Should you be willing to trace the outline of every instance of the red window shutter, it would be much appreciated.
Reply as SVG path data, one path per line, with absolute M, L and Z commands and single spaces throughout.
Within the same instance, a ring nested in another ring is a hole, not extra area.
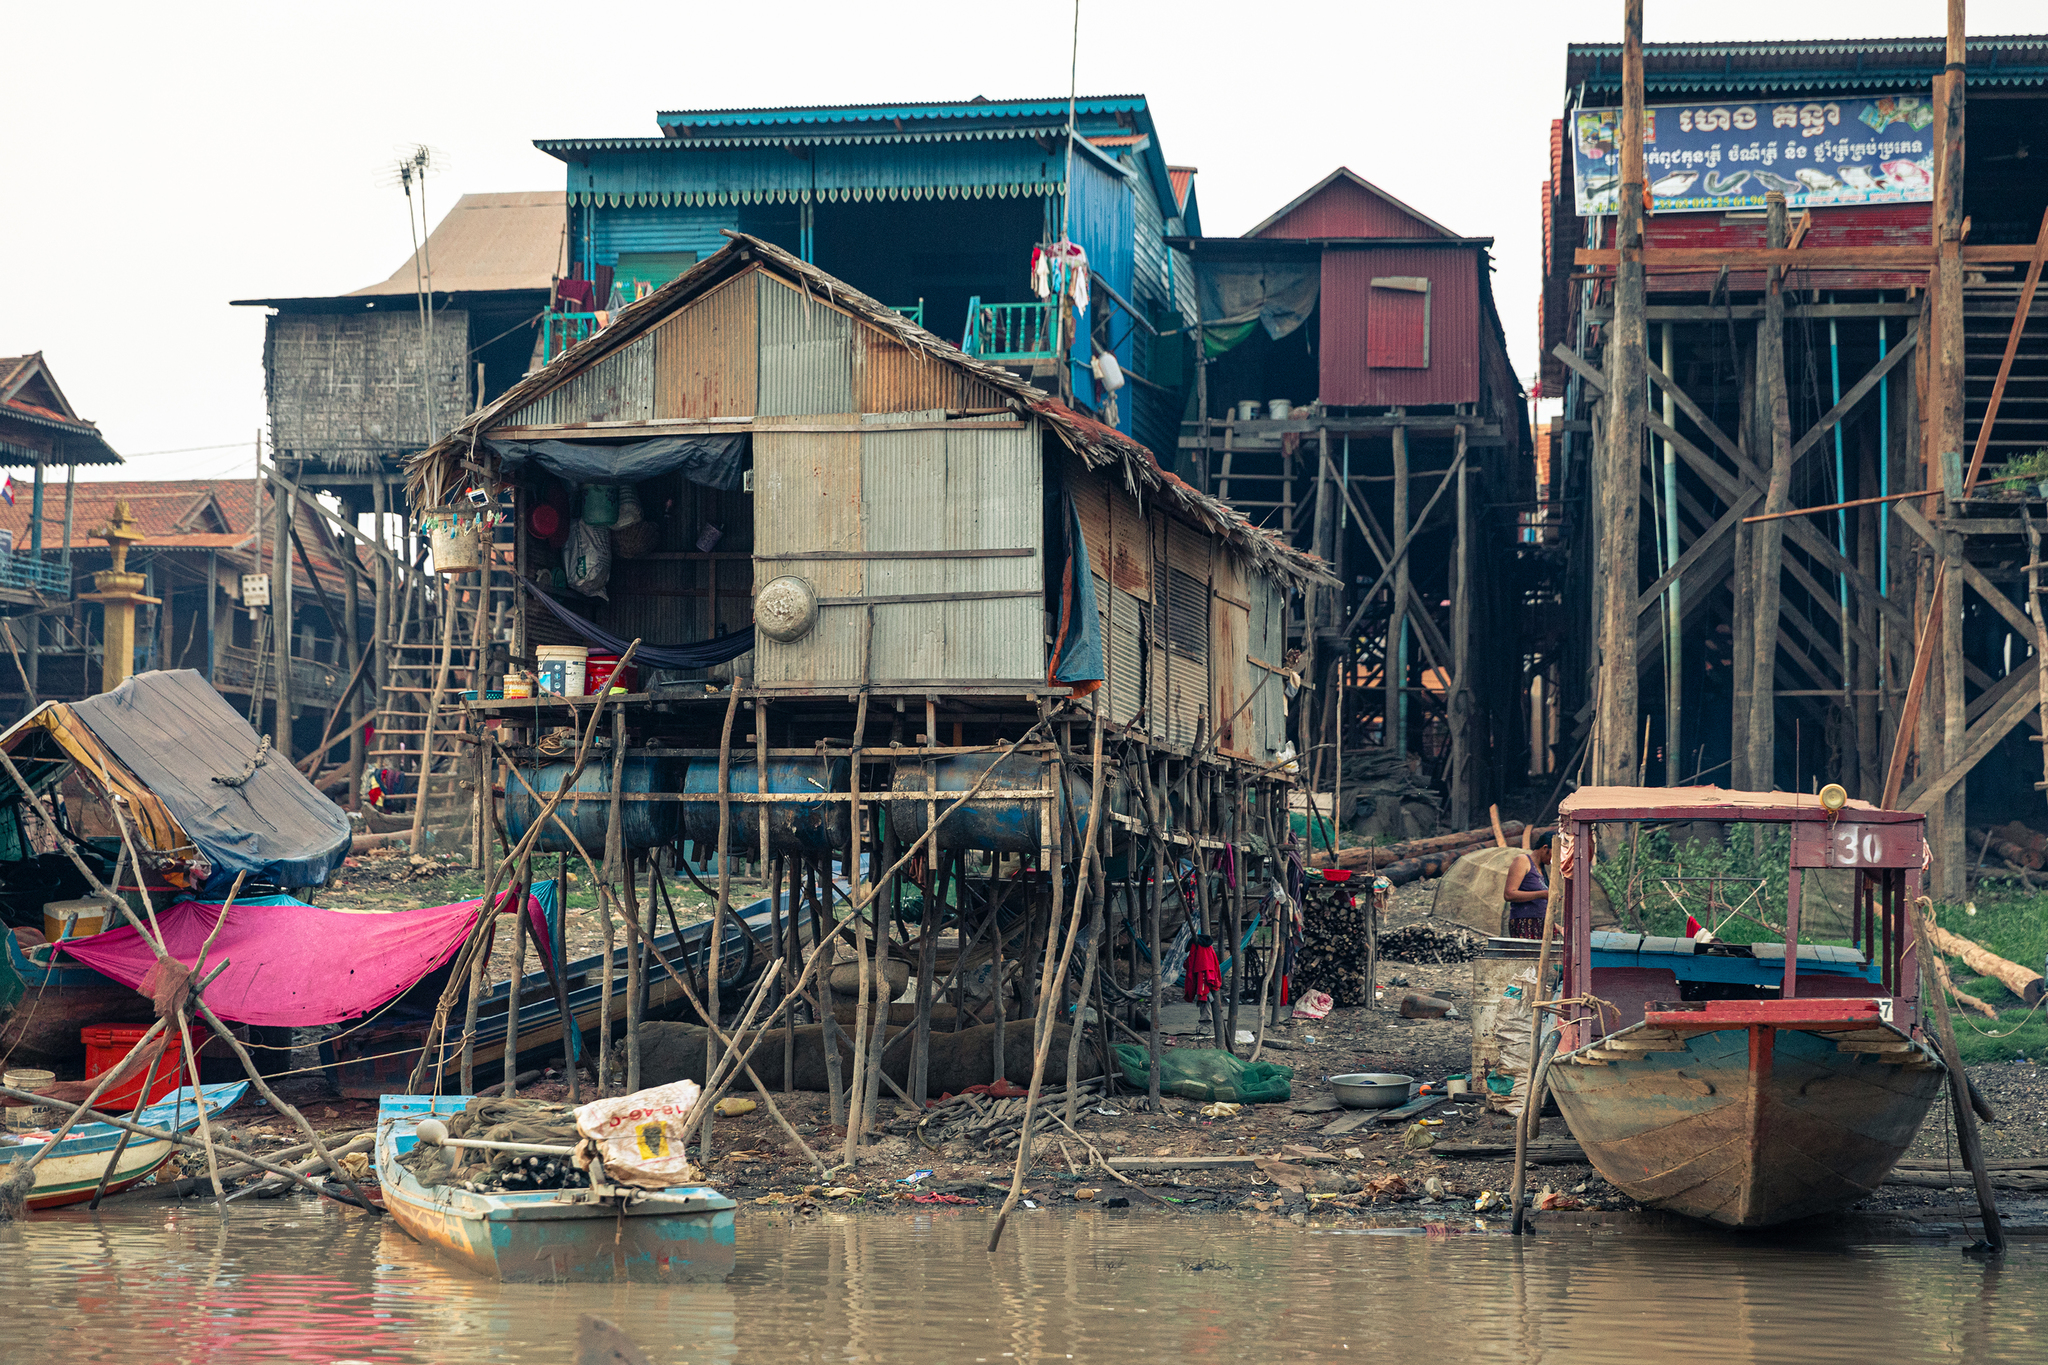
M 1369 368 L 1428 368 L 1430 364 L 1430 282 L 1426 277 L 1400 276 L 1371 279 L 1367 315 L 1367 364 Z

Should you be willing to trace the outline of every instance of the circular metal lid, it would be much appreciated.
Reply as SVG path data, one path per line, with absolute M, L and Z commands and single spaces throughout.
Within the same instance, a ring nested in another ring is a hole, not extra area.
M 806 579 L 793 575 L 783 575 L 770 580 L 756 596 L 754 607 L 756 626 L 765 635 L 780 642 L 790 642 L 802 638 L 815 626 L 819 610 L 816 592 Z

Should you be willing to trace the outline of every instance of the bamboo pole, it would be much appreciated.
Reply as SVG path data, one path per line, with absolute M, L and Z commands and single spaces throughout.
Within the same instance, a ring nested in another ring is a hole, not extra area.
M 1985 1236 L 1982 1249 L 2001 1254 L 2005 1247 L 2004 1229 L 1982 1151 L 1976 1115 L 1970 1100 L 1968 1078 L 1955 1040 L 1947 994 L 1939 989 L 1923 989 L 1921 994 L 1934 996 L 1938 1029 L 1937 1040 L 1944 1060 L 1959 1145 L 1966 1164 L 1972 1174 Z M 1931 901 L 1923 896 L 1916 899 L 1913 910 L 1917 938 L 1933 939 L 1929 934 Z M 1931 954 L 1915 954 L 1924 973 Z
M 1512 1234 L 1518 1236 L 1523 1233 L 1525 1224 L 1524 1195 L 1526 1182 L 1527 1144 L 1536 1124 L 1542 1101 L 1536 1085 L 1543 1019 L 1541 1013 L 1553 934 L 1558 920 L 1559 901 L 1566 876 L 1560 863 L 1552 878 L 1548 893 L 1536 977 L 1528 993 L 1528 1010 L 1530 1021 L 1529 1074 L 1523 1109 L 1516 1127 L 1515 1163 L 1511 1182 Z M 1586 875 L 1591 875 L 1589 858 Z
M 731 808 L 730 797 L 732 732 L 744 681 L 736 675 L 731 681 L 721 732 L 717 781 L 718 813 L 717 853 L 719 865 L 719 877 L 706 952 L 706 1004 L 713 1013 L 706 1023 L 714 1025 L 706 1036 L 706 1075 L 708 1079 L 720 1061 L 717 1025 L 721 1004 L 719 965 L 724 918 L 730 895 L 730 840 Z M 708 1162 L 712 1137 L 710 1112 L 706 1109 L 698 1125 L 702 1159 Z M 757 773 L 757 795 L 764 793 Z

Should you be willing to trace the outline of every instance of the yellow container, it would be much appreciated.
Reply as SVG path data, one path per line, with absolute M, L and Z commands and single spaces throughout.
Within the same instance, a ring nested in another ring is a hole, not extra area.
M 44 903 L 45 937 L 51 941 L 82 938 L 98 934 L 106 929 L 113 910 L 104 900 L 91 898 Z

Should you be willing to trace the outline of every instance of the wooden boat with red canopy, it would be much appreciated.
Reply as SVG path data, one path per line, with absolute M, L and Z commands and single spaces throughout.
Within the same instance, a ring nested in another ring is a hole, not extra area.
M 1924 816 L 1846 800 L 1836 788 L 1823 797 L 1701 788 L 1584 788 L 1560 809 L 1558 864 L 1572 868 L 1562 890 L 1562 988 L 1557 1048 L 1548 1083 L 1571 1129 L 1601 1176 L 1639 1202 L 1731 1227 L 1756 1228 L 1844 1208 L 1872 1192 L 1911 1142 L 1946 1078 L 1922 1026 L 1912 908 L 1928 859 Z M 1613 954 L 1591 927 L 1591 874 L 1603 826 L 1666 820 L 1791 825 L 1783 945 L 1749 945 L 1758 960 L 1782 957 L 1782 976 L 1769 986 L 1730 986 L 1710 971 L 1690 981 L 1684 959 L 1711 950 L 1707 941 L 1668 940 L 1657 961 L 1678 963 L 1682 1000 L 1628 998 L 1617 1017 L 1597 963 Z M 1848 946 L 1800 945 L 1802 875 L 1816 869 L 1843 869 L 1851 886 Z

